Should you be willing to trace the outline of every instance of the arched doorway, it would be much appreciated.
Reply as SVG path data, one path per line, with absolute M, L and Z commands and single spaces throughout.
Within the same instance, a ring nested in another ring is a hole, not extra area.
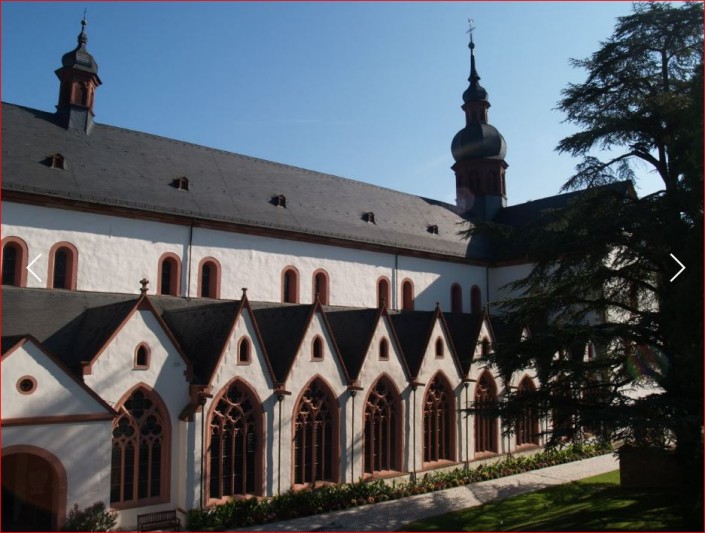
M 63 525 L 66 507 L 66 473 L 60 462 L 51 454 L 41 449 L 28 446 L 15 446 L 2 450 L 2 531 L 56 531 Z

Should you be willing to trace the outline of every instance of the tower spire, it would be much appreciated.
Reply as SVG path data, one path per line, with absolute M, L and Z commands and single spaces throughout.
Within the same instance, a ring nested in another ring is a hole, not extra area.
M 71 51 L 62 56 L 62 67 L 54 72 L 60 80 L 60 91 L 57 112 L 61 124 L 68 129 L 90 133 L 93 123 L 93 117 L 94 91 L 101 83 L 98 73 L 98 67 L 97 63 L 86 47 L 88 40 L 86 30 L 87 22 L 85 9 L 81 24 L 81 31 L 77 38 L 77 46 Z
M 504 174 L 507 165 L 504 159 L 506 152 L 506 142 L 498 130 L 488 123 L 488 111 L 490 104 L 487 91 L 480 85 L 476 66 L 473 19 L 468 19 L 470 26 L 468 31 L 470 35 L 469 46 L 471 58 L 469 85 L 462 96 L 463 102 L 462 108 L 465 114 L 466 126 L 454 136 L 451 146 L 451 151 L 456 162 L 452 167 L 456 176 L 456 201 L 458 208 L 477 217 L 492 219 L 500 209 L 506 205 L 506 198 Z

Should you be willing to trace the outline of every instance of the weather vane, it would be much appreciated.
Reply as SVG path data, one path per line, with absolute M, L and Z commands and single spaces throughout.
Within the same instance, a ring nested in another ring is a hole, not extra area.
M 473 33 L 471 33 L 475 30 L 475 26 L 473 25 L 474 21 L 474 19 L 469 19 L 471 18 L 467 19 L 469 27 L 468 28 L 467 32 L 470 36 L 471 43 L 473 40 Z

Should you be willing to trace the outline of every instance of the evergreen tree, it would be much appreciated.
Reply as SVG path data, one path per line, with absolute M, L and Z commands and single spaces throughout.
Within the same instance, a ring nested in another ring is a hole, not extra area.
M 675 447 L 686 476 L 702 504 L 703 391 L 703 3 L 634 5 L 632 14 L 619 18 L 613 34 L 591 57 L 572 63 L 588 72 L 586 82 L 568 85 L 558 106 L 581 131 L 560 141 L 557 150 L 584 158 L 563 188 L 571 193 L 565 207 L 543 212 L 537 219 L 521 227 L 508 227 L 489 222 L 475 221 L 466 232 L 468 236 L 486 235 L 511 258 L 524 258 L 533 265 L 529 276 L 506 287 L 507 299 L 498 303 L 504 322 L 530 326 L 531 338 L 497 342 L 487 361 L 495 364 L 505 379 L 526 369 L 535 369 L 542 387 L 533 394 L 511 395 L 498 407 L 507 433 L 528 408 L 554 420 L 549 443 L 592 435 L 642 445 Z M 635 164 L 650 168 L 662 178 L 663 190 L 639 199 L 634 192 Z M 669 254 L 673 253 L 688 267 L 674 282 L 669 282 L 679 268 Z M 602 160 L 593 155 L 597 150 L 609 157 Z

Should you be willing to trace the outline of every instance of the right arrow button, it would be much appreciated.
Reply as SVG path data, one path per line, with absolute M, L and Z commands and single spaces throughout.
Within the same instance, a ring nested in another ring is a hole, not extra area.
M 681 267 L 679 271 L 670 279 L 670 282 L 672 282 L 684 271 L 686 267 L 681 263 L 675 255 L 671 253 L 670 255 L 677 264 Z

